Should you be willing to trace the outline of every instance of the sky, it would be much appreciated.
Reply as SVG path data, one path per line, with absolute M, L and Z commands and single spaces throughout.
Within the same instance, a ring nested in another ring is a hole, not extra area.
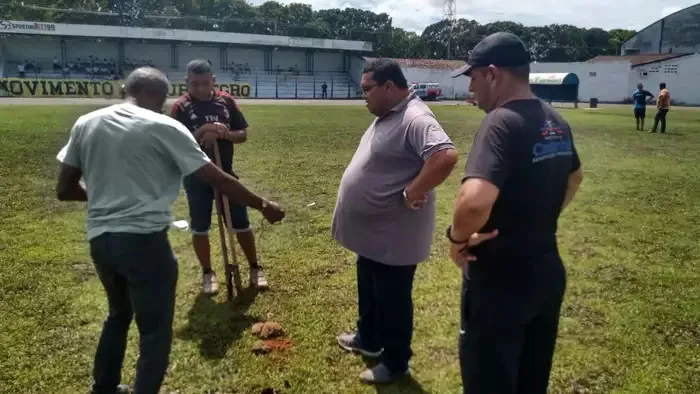
M 598 27 L 605 29 L 621 28 L 639 30 L 668 14 L 698 3 L 700 0 L 498 0 L 456 0 L 458 18 L 473 19 L 481 23 L 487 23 L 502 20 L 518 22 L 528 26 L 545 25 L 554 23 L 569 24 L 587 28 Z M 293 2 L 310 4 L 315 10 L 329 8 L 344 8 L 348 7 L 364 9 L 379 13 L 385 12 L 391 16 L 394 25 L 420 34 L 425 27 L 442 19 L 443 11 L 443 0 L 276 0 L 283 4 Z M 250 0 L 257 6 L 266 0 Z

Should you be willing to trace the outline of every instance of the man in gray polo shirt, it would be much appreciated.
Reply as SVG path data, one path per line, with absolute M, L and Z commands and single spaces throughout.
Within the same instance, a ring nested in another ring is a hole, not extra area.
M 363 372 L 359 377 L 366 383 L 384 383 L 409 373 L 408 362 L 412 355 L 411 345 L 413 320 L 412 287 L 417 264 L 429 258 L 435 225 L 435 188 L 449 176 L 457 162 L 457 153 L 451 140 L 441 127 L 431 110 L 414 94 L 409 91 L 406 79 L 399 65 L 392 60 L 378 59 L 364 69 L 361 84 L 369 111 L 377 117 L 361 138 L 359 145 L 341 180 L 332 225 L 333 236 L 344 247 L 358 254 L 357 267 L 359 318 L 357 322 L 357 333 L 341 335 L 338 340 L 341 347 L 371 357 L 380 357 L 380 364 Z

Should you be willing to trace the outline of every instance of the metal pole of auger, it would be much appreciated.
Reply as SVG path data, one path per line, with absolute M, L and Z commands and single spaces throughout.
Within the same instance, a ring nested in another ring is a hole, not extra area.
M 228 197 L 216 191 L 215 191 L 218 220 L 219 221 L 220 233 L 222 240 L 222 251 L 224 255 L 224 260 L 226 271 L 226 277 L 228 297 L 230 301 L 233 297 L 233 284 L 235 284 L 236 294 L 241 294 L 242 288 L 239 265 L 238 265 L 235 245 L 233 235 L 233 230 L 231 218 L 230 205 Z M 225 218 L 229 244 L 232 257 L 233 264 L 229 264 L 226 247 L 225 248 L 226 241 L 223 232 L 221 220 L 221 208 Z M 214 146 L 215 163 L 220 169 L 222 166 L 218 142 L 217 141 Z M 224 204 L 219 205 L 220 201 Z
M 233 287 L 231 275 L 231 265 L 229 262 L 228 249 L 226 245 L 226 238 L 223 220 L 222 221 L 221 202 L 221 195 L 218 190 L 214 189 L 215 197 L 215 203 L 216 207 L 220 238 L 221 246 L 225 269 L 225 275 L 227 287 L 227 298 L 230 302 L 233 298 Z

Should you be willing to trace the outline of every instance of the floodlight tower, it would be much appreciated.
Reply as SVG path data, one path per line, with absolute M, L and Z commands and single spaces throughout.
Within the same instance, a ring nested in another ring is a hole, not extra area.
M 453 31 L 455 26 L 457 12 L 456 9 L 456 0 L 444 0 L 443 9 L 443 17 L 448 21 L 448 25 L 449 37 L 447 37 L 447 43 L 448 47 L 447 52 L 447 58 L 451 60 L 451 44 L 453 35 Z

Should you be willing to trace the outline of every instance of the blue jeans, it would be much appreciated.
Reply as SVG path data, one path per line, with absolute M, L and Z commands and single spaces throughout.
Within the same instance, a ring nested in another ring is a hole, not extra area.
M 392 266 L 380 263 L 360 256 L 357 261 L 358 301 L 359 317 L 357 323 L 360 340 L 366 350 L 374 352 L 384 348 L 380 361 L 394 373 L 403 373 L 408 367 L 408 363 L 413 354 L 411 348 L 411 344 L 413 329 L 413 313 L 412 290 L 416 265 L 406 266 Z
M 166 229 L 158 232 L 147 234 L 117 233 L 105 233 L 89 241 L 91 254 L 99 277 L 105 289 L 109 306 L 109 313 L 104 323 L 94 361 L 92 394 L 114 393 L 121 380 L 121 373 L 130 323 L 134 317 L 140 334 L 140 351 L 134 388 L 134 394 L 158 394 L 167 369 L 173 333 L 172 326 L 174 314 L 175 292 L 178 275 L 177 260 L 171 248 Z

